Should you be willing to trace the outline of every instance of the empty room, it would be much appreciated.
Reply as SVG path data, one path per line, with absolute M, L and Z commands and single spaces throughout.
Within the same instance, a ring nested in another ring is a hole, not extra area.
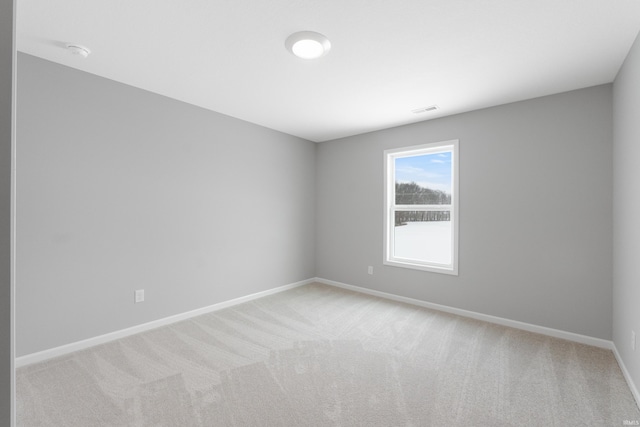
M 640 425 L 640 309 L 640 6 L 640 0 L 484 1 L 442 0 L 372 1 L 149 1 L 0 0 L 0 284 L 0 426 L 381 426 Z

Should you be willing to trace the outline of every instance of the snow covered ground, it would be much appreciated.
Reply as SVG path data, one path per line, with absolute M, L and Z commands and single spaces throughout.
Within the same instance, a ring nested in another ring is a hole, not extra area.
M 445 264 L 451 264 L 451 221 L 426 221 L 424 222 L 409 222 L 403 226 L 396 226 L 394 231 L 395 253 L 395 257 L 412 259 Z

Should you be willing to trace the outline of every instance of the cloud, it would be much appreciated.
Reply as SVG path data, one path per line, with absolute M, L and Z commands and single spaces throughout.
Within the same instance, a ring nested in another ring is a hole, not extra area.
M 439 163 L 443 164 L 446 162 L 443 160 L 435 159 L 431 159 L 431 163 Z
M 416 167 L 410 166 L 403 166 L 396 169 L 396 176 L 410 176 L 416 178 L 430 179 L 437 178 L 442 178 L 443 176 L 442 174 L 429 171 L 425 171 L 424 169 Z

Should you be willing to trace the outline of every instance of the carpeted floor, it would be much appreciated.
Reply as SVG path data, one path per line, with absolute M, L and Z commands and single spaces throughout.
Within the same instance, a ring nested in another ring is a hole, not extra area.
M 561 340 L 342 290 L 321 284 L 311 284 L 45 362 L 21 368 L 17 371 L 17 417 L 19 426 L 458 426 L 539 426 L 570 425 L 616 426 L 640 419 L 638 408 L 611 351 Z

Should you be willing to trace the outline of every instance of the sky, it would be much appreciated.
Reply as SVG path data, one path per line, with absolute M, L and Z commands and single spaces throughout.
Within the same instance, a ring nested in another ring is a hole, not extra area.
M 423 187 L 446 192 L 451 194 L 452 175 L 451 160 L 452 152 L 446 152 L 442 153 L 428 154 L 415 156 L 395 158 L 395 178 L 396 182 L 405 183 L 414 182 Z

